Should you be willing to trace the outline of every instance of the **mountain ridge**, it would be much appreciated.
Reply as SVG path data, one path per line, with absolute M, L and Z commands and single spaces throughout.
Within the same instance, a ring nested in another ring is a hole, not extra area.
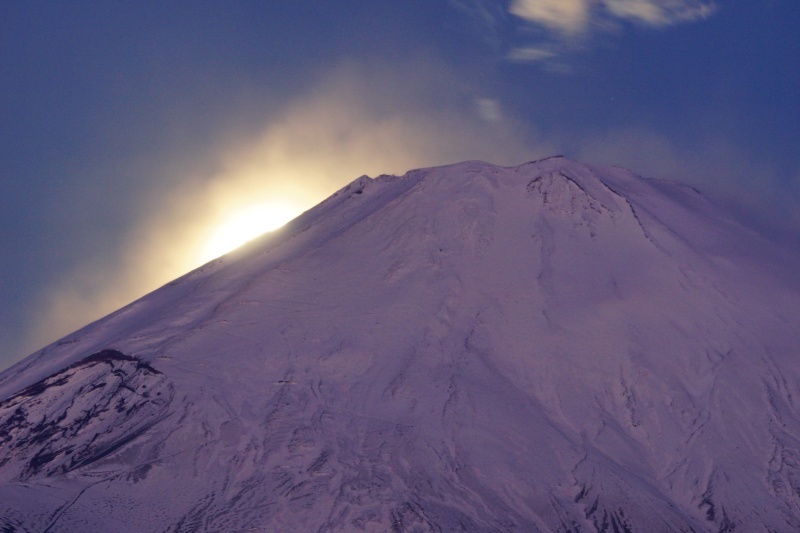
M 15 468 L 0 466 L 0 512 L 9 527 L 77 531 L 86 524 L 109 531 L 143 530 L 206 531 L 254 528 L 385 531 L 745 531 L 764 526 L 779 531 L 800 527 L 800 375 L 797 369 L 800 299 L 797 283 L 769 264 L 771 245 L 684 185 L 644 180 L 622 169 L 597 167 L 552 157 L 511 168 L 473 161 L 375 178 L 359 178 L 279 231 L 190 273 L 0 373 L 0 407 L 29 385 L 56 375 L 92 354 L 110 349 L 148 365 L 167 381 L 171 399 L 162 419 L 103 456 L 70 470 L 15 479 Z M 28 419 L 48 419 L 52 412 L 26 406 Z M 108 430 L 113 438 L 128 435 L 121 426 Z M 21 465 L 27 456 L 15 456 L 3 464 Z M 38 507 L 24 495 L 39 494 Z

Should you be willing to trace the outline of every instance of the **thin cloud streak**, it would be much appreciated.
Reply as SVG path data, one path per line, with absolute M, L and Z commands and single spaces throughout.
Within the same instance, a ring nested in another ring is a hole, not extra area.
M 712 15 L 717 8 L 716 3 L 695 0 L 604 0 L 605 7 L 610 14 L 621 19 L 626 19 L 652 26 L 667 26 L 680 23 L 691 22 L 705 19 Z
M 472 20 L 470 26 L 475 33 L 497 50 L 510 62 L 538 64 L 546 68 L 564 71 L 570 70 L 563 61 L 564 57 L 576 52 L 587 51 L 595 42 L 597 37 L 617 33 L 623 23 L 633 24 L 652 29 L 663 29 L 670 26 L 701 21 L 710 17 L 719 9 L 716 0 L 511 0 L 505 11 L 492 0 L 450 0 L 450 5 L 466 19 Z
M 509 7 L 509 13 L 527 21 L 567 35 L 574 35 L 584 32 L 588 26 L 590 14 L 590 5 L 589 0 L 513 0 Z
M 558 55 L 554 50 L 543 47 L 531 46 L 514 48 L 508 53 L 507 58 L 508 59 L 513 62 L 532 62 L 543 61 L 554 58 Z
M 710 1 L 696 0 L 513 0 L 508 8 L 510 13 L 528 22 L 559 33 L 565 37 L 573 37 L 600 26 L 609 19 L 622 19 L 650 26 L 659 27 L 705 19 L 716 10 L 716 4 Z

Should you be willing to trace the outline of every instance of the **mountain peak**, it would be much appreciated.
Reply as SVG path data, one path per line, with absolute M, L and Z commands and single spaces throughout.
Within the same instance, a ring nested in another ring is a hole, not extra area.
M 799 528 L 800 376 L 796 362 L 800 323 L 800 290 L 771 268 L 771 247 L 686 186 L 643 179 L 623 169 L 595 167 L 557 156 L 508 168 L 477 161 L 411 171 L 401 176 L 360 177 L 279 231 L 196 270 L 36 354 L 0 375 L 0 495 L 0 526 L 21 530 L 183 530 L 605 531 L 713 531 Z

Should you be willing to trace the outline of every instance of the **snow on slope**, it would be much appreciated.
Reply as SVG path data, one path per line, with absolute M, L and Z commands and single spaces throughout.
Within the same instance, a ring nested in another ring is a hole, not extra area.
M 641 179 L 623 170 L 595 168 L 558 157 L 508 169 L 476 161 L 356 181 L 278 232 L 191 273 L 36 354 L 0 375 L 0 426 L 13 429 L 0 434 L 0 526 L 9 531 L 792 531 L 800 529 L 800 285 L 793 275 L 800 262 L 731 219 L 688 186 Z M 144 383 L 165 392 L 160 396 L 134 394 Z
M 162 375 L 147 364 L 113 350 L 106 350 L 92 355 L 62 371 L 25 389 L 14 396 L 0 403 L 0 463 L 6 475 L 18 480 L 41 476 L 51 476 L 70 471 L 97 460 L 119 448 L 151 427 L 164 415 L 172 396 L 171 386 Z

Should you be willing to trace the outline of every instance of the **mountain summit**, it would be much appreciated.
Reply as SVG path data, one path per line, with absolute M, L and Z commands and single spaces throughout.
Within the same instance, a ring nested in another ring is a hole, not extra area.
M 557 157 L 508 168 L 475 162 L 412 171 L 403 176 L 361 177 L 285 227 L 183 277 L 33 355 L 0 375 L 0 528 L 4 531 L 396 531 L 726 532 L 800 531 L 800 259 L 746 228 L 689 186 L 640 178 L 625 170 L 594 167 Z

